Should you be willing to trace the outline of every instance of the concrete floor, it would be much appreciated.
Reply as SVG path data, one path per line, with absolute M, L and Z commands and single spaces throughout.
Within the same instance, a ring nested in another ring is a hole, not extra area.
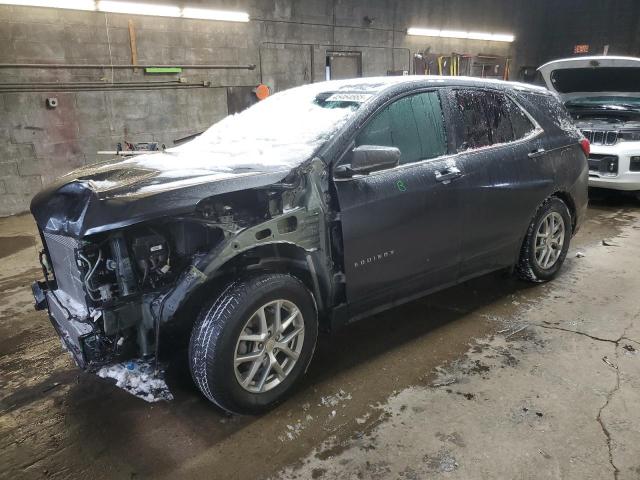
M 640 202 L 613 195 L 593 199 L 587 224 L 573 241 L 562 276 L 551 284 L 531 286 L 493 274 L 368 319 L 322 340 L 307 376 L 290 400 L 263 417 L 228 417 L 206 402 L 191 383 L 183 351 L 178 354 L 168 376 L 176 401 L 149 405 L 96 377 L 78 372 L 64 353 L 44 313 L 33 311 L 28 284 L 40 274 L 36 259 L 36 242 L 30 216 L 0 219 L 0 478 L 278 478 L 485 479 L 510 478 L 640 479 Z

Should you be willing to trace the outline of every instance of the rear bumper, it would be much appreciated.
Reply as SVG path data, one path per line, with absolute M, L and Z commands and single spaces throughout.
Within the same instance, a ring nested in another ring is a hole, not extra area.
M 101 362 L 96 362 L 101 356 L 99 339 L 95 333 L 91 319 L 88 315 L 83 318 L 69 311 L 67 305 L 62 305 L 60 299 L 55 295 L 41 282 L 36 282 L 31 285 L 37 311 L 47 309 L 49 318 L 55 330 L 77 365 L 84 370 L 91 370 L 95 367 L 99 367 Z

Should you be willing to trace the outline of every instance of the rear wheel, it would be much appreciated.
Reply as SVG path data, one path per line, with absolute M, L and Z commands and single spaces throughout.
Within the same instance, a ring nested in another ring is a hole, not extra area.
M 262 412 L 274 406 L 284 398 L 298 378 L 304 374 L 313 354 L 317 337 L 317 315 L 312 297 L 302 282 L 292 276 L 280 274 L 266 274 L 233 283 L 210 305 L 202 311 L 192 333 L 190 345 L 190 366 L 194 381 L 207 398 L 222 408 L 233 413 L 252 414 Z
M 538 283 L 551 280 L 558 274 L 566 257 L 570 242 L 572 225 L 570 213 L 565 203 L 557 197 L 551 197 L 540 206 L 529 227 L 522 247 L 516 271 L 519 277 L 525 280 Z

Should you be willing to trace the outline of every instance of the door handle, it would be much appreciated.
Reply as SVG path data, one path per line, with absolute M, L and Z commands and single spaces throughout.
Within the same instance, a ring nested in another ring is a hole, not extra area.
M 462 176 L 462 172 L 456 167 L 450 167 L 440 171 L 436 170 L 435 173 L 435 180 L 438 182 L 444 183 L 446 184 L 455 179 Z
M 532 151 L 528 154 L 529 158 L 535 158 L 544 155 L 546 152 L 547 151 L 543 148 L 539 148 Z

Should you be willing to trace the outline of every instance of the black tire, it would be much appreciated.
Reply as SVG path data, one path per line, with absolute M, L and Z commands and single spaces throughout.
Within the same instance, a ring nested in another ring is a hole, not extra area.
M 301 281 L 292 276 L 284 274 L 262 274 L 236 281 L 227 286 L 219 296 L 202 310 L 191 334 L 189 353 L 190 370 L 194 381 L 203 394 L 212 402 L 228 412 L 240 414 L 256 414 L 264 412 L 272 408 L 286 397 L 294 384 L 306 371 L 314 352 L 318 332 L 317 311 L 311 294 Z M 299 356 L 288 375 L 275 388 L 259 393 L 252 393 L 241 386 L 234 369 L 234 356 L 239 337 L 245 327 L 246 323 L 257 310 L 268 302 L 283 299 L 294 303 L 301 313 L 304 325 L 304 338 Z
M 545 282 L 551 280 L 557 276 L 565 260 L 569 246 L 572 234 L 572 224 L 570 212 L 565 203 L 560 199 L 556 197 L 549 197 L 537 210 L 529 226 L 522 246 L 518 263 L 515 270 L 518 277 L 526 281 L 537 283 Z M 560 254 L 555 262 L 551 267 L 545 269 L 541 267 L 535 257 L 536 234 L 542 222 L 551 212 L 556 212 L 561 216 L 564 222 L 564 240 Z

